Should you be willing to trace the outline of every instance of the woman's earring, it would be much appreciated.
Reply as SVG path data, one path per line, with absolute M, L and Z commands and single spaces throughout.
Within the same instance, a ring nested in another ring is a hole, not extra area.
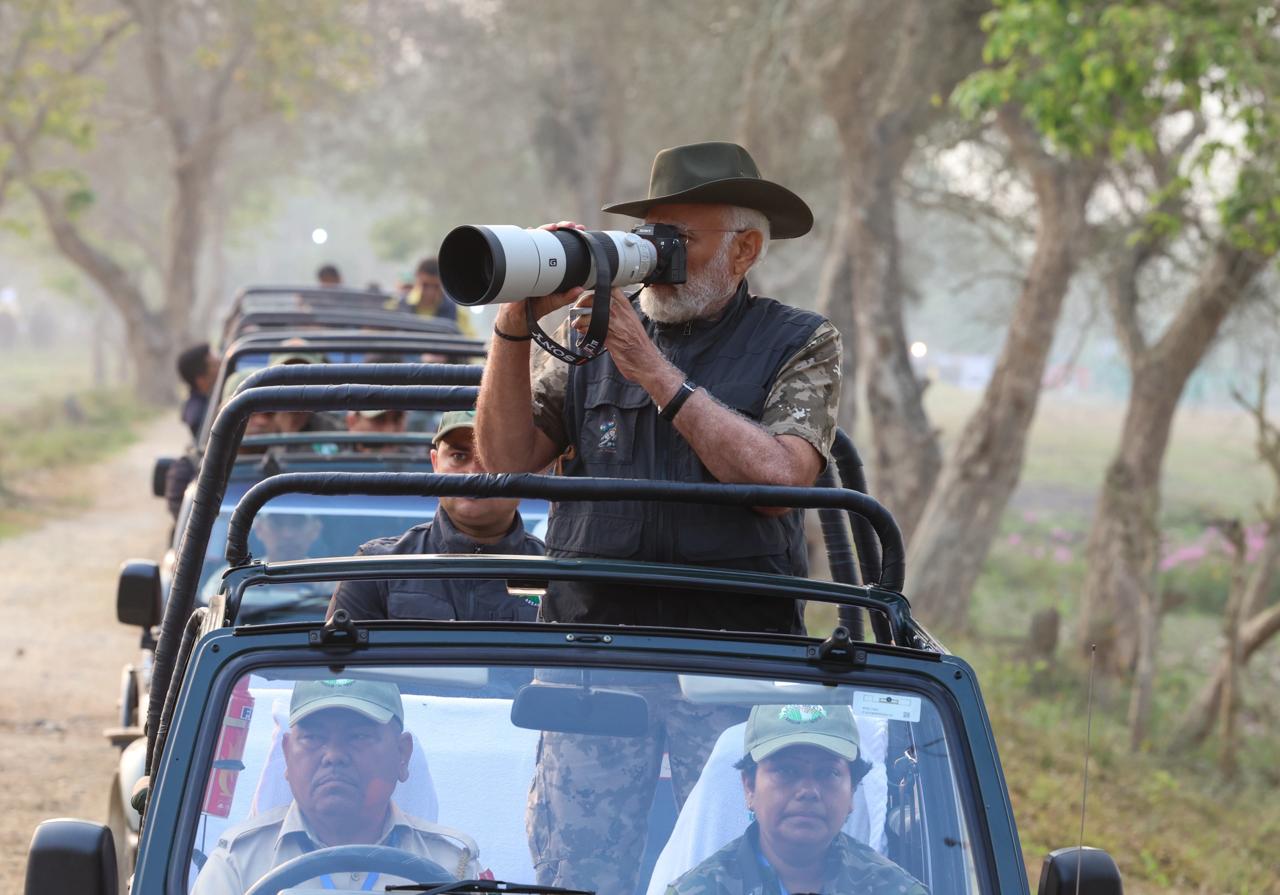
M 748 815 L 749 823 L 755 824 L 757 819 L 755 813 L 753 809 L 748 809 L 747 813 Z

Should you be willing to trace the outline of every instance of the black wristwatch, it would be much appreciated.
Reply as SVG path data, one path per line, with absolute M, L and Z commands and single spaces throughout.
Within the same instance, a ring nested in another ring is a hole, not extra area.
M 659 415 L 663 420 L 671 421 L 689 397 L 697 391 L 698 387 L 690 380 L 686 379 L 680 386 L 676 393 L 667 404 L 659 409 Z

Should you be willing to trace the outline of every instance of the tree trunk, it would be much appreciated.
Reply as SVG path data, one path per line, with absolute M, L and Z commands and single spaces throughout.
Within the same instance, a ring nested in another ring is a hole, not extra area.
M 27 183 L 37 202 L 59 252 L 95 283 L 120 315 L 126 329 L 135 371 L 135 391 L 142 400 L 155 404 L 170 404 L 175 398 L 174 362 L 177 354 L 162 317 L 149 310 L 138 285 L 118 263 L 88 242 L 57 199 L 42 189 Z
M 1031 176 L 1038 207 L 1036 249 L 1013 314 L 996 369 L 978 407 L 966 423 L 929 500 L 910 547 L 907 568 L 911 570 L 910 596 L 919 616 L 945 630 L 959 630 L 966 626 L 972 591 L 1022 470 L 1028 433 L 1035 414 L 1044 373 L 1063 303 L 1073 276 L 1086 223 L 1085 212 L 1096 181 L 1096 167 L 1054 160 L 1040 149 L 1038 138 L 1021 120 L 1015 109 L 1001 113 L 1001 122 L 1014 147 L 1014 155 Z
M 891 510 L 909 541 L 941 467 L 941 450 L 922 403 L 923 388 L 912 367 L 905 334 L 900 249 L 896 225 L 897 185 L 917 140 L 942 112 L 938 97 L 946 97 L 958 81 L 980 66 L 983 35 L 978 25 L 984 5 L 966 0 L 898 0 L 892 3 L 858 4 L 848 18 L 838 47 L 818 73 L 824 99 L 840 138 L 843 162 L 850 174 L 852 210 L 847 223 L 857 336 L 858 380 L 864 392 L 871 433 L 869 464 L 875 497 Z
M 1210 679 L 1192 702 L 1180 725 L 1178 741 L 1187 746 L 1199 744 L 1206 739 L 1215 721 L 1219 722 L 1224 741 L 1223 768 L 1229 772 L 1233 769 L 1234 755 L 1225 754 L 1234 729 L 1239 674 L 1255 652 L 1280 630 L 1280 603 L 1260 612 L 1256 608 L 1264 603 L 1273 586 L 1280 567 L 1280 517 L 1268 519 L 1266 538 L 1261 553 L 1241 595 L 1234 594 L 1228 604 L 1224 626 L 1224 651 Z
M 1249 251 L 1220 244 L 1202 269 L 1201 276 L 1160 341 L 1134 357 L 1133 380 L 1119 445 L 1108 469 L 1086 547 L 1088 564 L 1080 624 L 1082 650 L 1096 643 L 1100 668 L 1113 673 L 1132 672 L 1138 659 L 1140 609 L 1146 600 L 1155 605 L 1159 537 L 1160 479 L 1173 418 L 1187 381 L 1209 350 L 1224 320 L 1268 259 Z
M 853 314 L 857 335 L 857 381 L 862 387 L 871 428 L 870 465 L 873 495 L 892 512 L 909 541 L 941 468 L 941 449 L 923 404 L 923 384 L 915 374 L 908 351 L 902 309 L 903 293 L 896 223 L 896 184 L 904 159 L 888 158 L 887 148 L 874 143 L 864 151 L 850 156 L 849 169 L 860 172 L 853 185 L 853 212 L 848 223 L 849 255 L 853 276 Z
M 1127 719 L 1130 737 L 1129 745 L 1132 751 L 1138 751 L 1148 738 L 1148 730 L 1153 702 L 1161 616 L 1154 589 L 1150 587 L 1141 594 L 1137 610 L 1135 671 Z
M 858 382 L 855 375 L 857 359 L 857 330 L 853 312 L 853 272 L 849 250 L 848 227 L 851 216 L 852 196 L 847 178 L 840 183 L 840 196 L 831 237 L 820 274 L 817 299 L 818 310 L 826 316 L 841 335 L 842 357 L 842 376 L 840 400 L 837 415 L 838 425 L 852 436 L 856 425 L 858 400 Z
M 184 347 L 191 340 L 191 323 L 196 312 L 198 289 L 198 268 L 204 240 L 208 194 L 212 173 L 216 168 L 215 148 L 209 145 L 195 156 L 179 157 L 174 166 L 173 179 L 175 190 L 169 216 L 169 236 L 164 283 L 165 315 L 170 337 Z

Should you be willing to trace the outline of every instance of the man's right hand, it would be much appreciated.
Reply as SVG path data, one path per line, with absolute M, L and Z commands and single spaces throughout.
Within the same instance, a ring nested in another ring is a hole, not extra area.
M 523 301 L 508 302 L 501 305 L 495 318 L 495 326 L 504 333 L 514 336 L 529 336 L 526 315 L 526 305 L 531 304 L 535 318 L 539 320 L 554 311 L 574 303 L 584 290 L 584 287 L 574 287 L 563 292 L 528 298 Z M 571 221 L 563 221 L 543 225 L 540 229 L 551 231 L 570 228 L 580 230 L 586 230 L 584 226 Z

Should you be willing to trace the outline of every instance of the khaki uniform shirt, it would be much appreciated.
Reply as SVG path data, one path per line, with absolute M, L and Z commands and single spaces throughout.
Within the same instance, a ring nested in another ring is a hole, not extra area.
M 273 868 L 300 855 L 325 847 L 308 827 L 295 802 L 251 819 L 224 832 L 196 880 L 192 895 L 241 895 Z M 404 813 L 392 802 L 384 833 L 376 844 L 400 849 L 433 860 L 458 878 L 475 878 L 479 875 L 477 845 L 469 836 L 453 829 L 428 822 Z M 337 889 L 360 890 L 367 884 L 369 873 L 365 868 L 356 868 L 354 872 L 332 873 L 330 878 Z M 381 892 L 386 885 L 416 882 L 381 874 L 373 888 Z M 317 879 L 303 885 L 319 888 L 324 883 Z

